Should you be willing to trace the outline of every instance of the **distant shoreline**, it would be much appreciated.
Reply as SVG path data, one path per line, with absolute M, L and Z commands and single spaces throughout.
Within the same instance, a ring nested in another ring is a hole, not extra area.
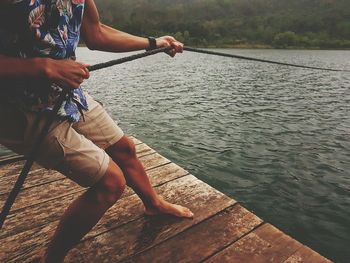
M 326 50 L 333 51 L 331 50 L 338 51 L 349 51 L 350 49 L 350 48 L 330 48 L 312 47 L 294 46 L 282 48 L 276 47 L 270 45 L 262 44 L 234 44 L 232 45 L 228 44 L 220 45 L 211 44 L 207 45 L 187 45 L 196 48 L 202 48 L 223 49 L 267 49 L 288 50 Z M 80 43 L 77 47 L 87 47 L 84 43 Z
M 224 45 L 208 45 L 204 46 L 198 45 L 193 46 L 193 47 L 204 48 L 222 48 L 241 49 L 269 49 L 288 50 L 339 50 L 339 51 L 343 50 L 345 51 L 350 50 L 350 48 L 329 48 L 313 47 L 293 46 L 281 48 L 270 45 L 262 44 L 234 44 L 232 45 L 226 44 Z

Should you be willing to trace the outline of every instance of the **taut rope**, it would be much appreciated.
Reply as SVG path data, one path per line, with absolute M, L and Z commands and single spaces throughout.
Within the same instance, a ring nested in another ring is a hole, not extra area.
M 207 50 L 199 49 L 188 47 L 184 47 L 184 50 L 193 52 L 206 54 L 220 56 L 234 58 L 246 60 L 255 61 L 265 63 L 281 65 L 301 68 L 319 70 L 329 71 L 342 72 L 350 72 L 350 70 L 337 69 L 327 68 L 308 66 L 307 66 L 295 64 L 280 62 L 270 60 L 254 58 L 253 57 L 249 57 L 238 55 L 224 53 L 211 51 Z

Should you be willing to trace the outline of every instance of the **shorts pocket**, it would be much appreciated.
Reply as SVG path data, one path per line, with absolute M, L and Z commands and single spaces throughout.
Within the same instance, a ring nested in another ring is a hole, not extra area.
M 45 140 L 41 147 L 39 157 L 38 156 L 37 162 L 45 168 L 49 169 L 53 169 L 59 165 L 64 159 L 65 157 L 65 151 L 64 147 L 57 137 L 52 137 Z

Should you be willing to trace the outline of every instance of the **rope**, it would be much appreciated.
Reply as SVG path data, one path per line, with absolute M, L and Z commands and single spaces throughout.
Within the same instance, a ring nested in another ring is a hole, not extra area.
M 14 202 L 19 193 L 32 166 L 39 154 L 40 147 L 42 143 L 46 137 L 50 128 L 56 117 L 58 112 L 62 105 L 68 93 L 68 90 L 64 90 L 61 94 L 38 137 L 35 142 L 33 147 L 21 172 L 3 207 L 0 216 L 0 228 L 1 230 L 6 219 Z M 96 64 L 88 67 L 89 71 L 93 71 L 113 66 L 114 65 L 120 64 L 134 60 L 170 50 L 170 47 L 165 47 L 137 54 L 103 63 Z
M 171 49 L 171 47 L 163 47 L 165 48 L 161 48 L 148 51 L 145 52 L 118 59 L 109 61 L 107 62 L 96 64 L 89 67 L 88 68 L 89 71 L 93 71 L 109 67 L 127 62 L 141 58 L 156 54 L 161 52 L 165 52 Z
M 211 51 L 207 50 L 199 49 L 188 47 L 184 47 L 184 50 L 187 51 L 212 55 L 241 59 L 246 60 L 255 61 L 265 63 L 281 65 L 301 68 L 319 70 L 329 71 L 340 72 L 350 72 L 350 70 L 335 69 L 329 68 L 315 67 L 311 66 L 307 66 L 295 64 L 280 62 L 270 60 L 262 59 L 255 58 L 238 55 L 224 53 Z

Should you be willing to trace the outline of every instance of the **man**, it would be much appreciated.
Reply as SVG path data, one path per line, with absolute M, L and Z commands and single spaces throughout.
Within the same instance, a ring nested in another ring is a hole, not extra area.
M 43 144 L 38 162 L 45 167 L 57 170 L 81 185 L 89 188 L 86 192 L 71 204 L 65 212 L 46 251 L 42 257 L 40 262 L 63 262 L 65 255 L 98 221 L 103 215 L 120 197 L 127 183 L 140 197 L 145 207 L 145 214 L 152 215 L 166 213 L 181 217 L 193 217 L 192 212 L 187 208 L 167 202 L 157 195 L 151 185 L 142 165 L 136 156 L 134 145 L 97 102 L 80 88 L 81 83 L 89 77 L 87 66 L 72 59 L 81 34 L 88 48 L 93 49 L 114 52 L 141 50 L 151 47 L 164 47 L 171 46 L 170 57 L 183 50 L 183 44 L 168 36 L 154 40 L 135 36 L 119 31 L 100 23 L 98 12 L 93 0 L 0 0 L 0 119 L 1 123 L 0 134 L 0 143 L 18 153 L 27 154 L 32 146 L 33 142 L 61 92 L 61 86 L 71 90 L 59 112 L 59 116 L 52 126 Z

